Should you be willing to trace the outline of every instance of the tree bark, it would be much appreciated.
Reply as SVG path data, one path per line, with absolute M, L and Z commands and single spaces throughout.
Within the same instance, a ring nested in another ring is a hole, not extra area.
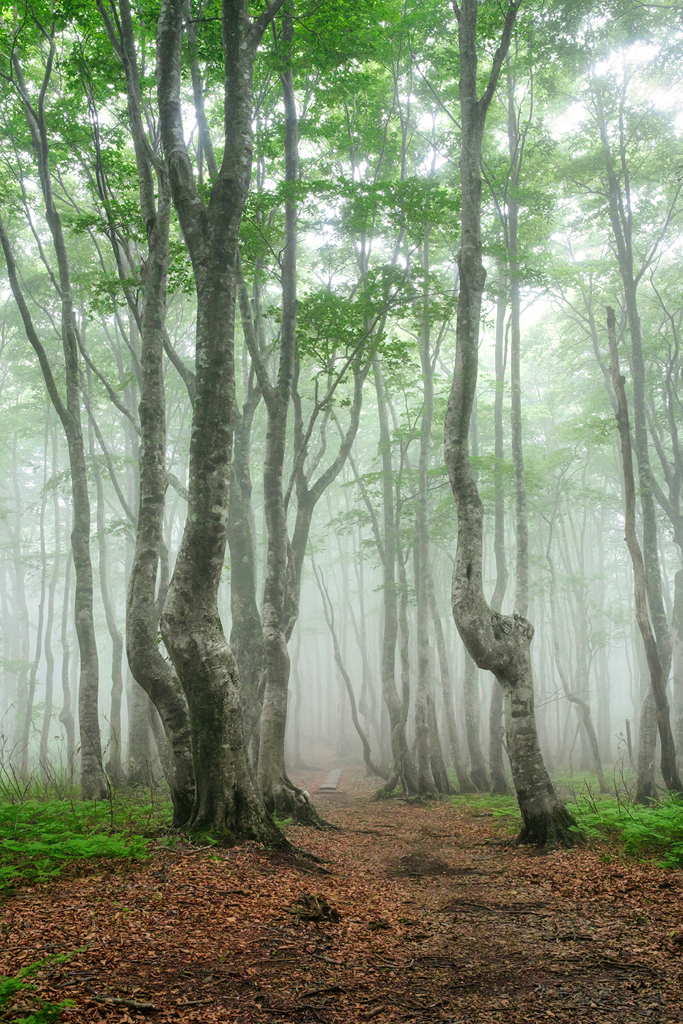
M 476 0 L 464 0 L 457 11 L 460 61 L 460 100 L 462 133 L 460 163 L 462 201 L 461 210 L 460 288 L 456 332 L 456 360 L 446 416 L 445 433 L 445 459 L 458 513 L 458 538 L 452 586 L 452 603 L 454 618 L 461 637 L 476 664 L 493 672 L 510 699 L 510 715 L 507 730 L 507 744 L 523 826 L 517 842 L 534 842 L 545 847 L 562 842 L 568 845 L 576 843 L 575 822 L 556 794 L 541 756 L 535 723 L 533 685 L 529 647 L 534 632 L 530 622 L 518 615 L 504 616 L 492 610 L 484 599 L 482 577 L 483 508 L 469 460 L 468 435 L 477 379 L 479 326 L 485 271 L 482 264 L 480 160 L 486 112 L 492 98 L 510 40 L 518 8 L 512 4 L 506 15 L 504 29 L 483 96 L 477 99 Z
M 271 820 L 256 789 L 248 762 L 243 730 L 240 687 L 235 659 L 226 640 L 218 612 L 217 596 L 226 549 L 230 468 L 235 399 L 234 340 L 239 228 L 250 182 L 252 158 L 253 61 L 264 30 L 283 2 L 276 0 L 253 22 L 245 0 L 222 0 L 222 20 L 224 63 L 224 154 L 206 207 L 199 194 L 184 137 L 180 92 L 184 0 L 166 0 L 161 9 L 157 35 L 157 85 L 161 135 L 173 198 L 194 271 L 197 299 L 196 348 L 196 391 L 191 434 L 187 521 L 161 620 L 162 635 L 188 701 L 192 732 L 196 795 L 189 827 L 249 836 L 279 846 L 285 839 Z
M 490 605 L 497 612 L 501 612 L 509 577 L 505 546 L 505 510 L 503 469 L 504 459 L 504 439 L 503 406 L 505 375 L 505 324 L 506 302 L 506 277 L 502 264 L 500 264 L 498 278 L 498 296 L 496 322 L 495 363 L 496 387 L 494 401 L 494 550 L 496 569 L 496 582 Z M 510 795 L 510 790 L 504 766 L 503 741 L 504 729 L 502 721 L 504 709 L 504 693 L 495 678 L 492 685 L 489 712 L 489 766 L 491 774 L 491 793 L 498 795 Z
M 104 799 L 108 791 L 103 766 L 98 711 L 99 666 L 93 615 L 93 579 L 90 552 L 90 502 L 81 421 L 78 335 L 73 304 L 70 271 L 60 217 L 54 204 L 50 174 L 46 123 L 42 103 L 34 110 L 24 83 L 18 55 L 14 60 L 19 92 L 24 107 L 38 164 L 40 182 L 46 209 L 46 217 L 56 253 L 60 288 L 62 337 L 65 361 L 66 403 L 61 399 L 46 352 L 36 331 L 20 284 L 13 252 L 4 225 L 0 219 L 0 240 L 5 256 L 11 288 L 22 318 L 27 337 L 38 357 L 48 393 L 63 426 L 68 448 L 72 483 L 73 523 L 71 546 L 76 577 L 75 596 L 75 622 L 80 654 L 80 673 L 78 698 L 81 758 L 81 794 L 83 799 Z M 54 54 L 54 40 L 49 38 L 50 54 L 45 74 L 45 86 L 49 82 Z
M 633 565 L 636 617 L 645 648 L 653 697 L 656 708 L 657 722 L 661 746 L 661 769 L 667 789 L 671 792 L 683 792 L 683 787 L 677 768 L 674 742 L 670 724 L 669 705 L 666 691 L 670 662 L 666 660 L 667 648 L 664 644 L 664 659 L 651 620 L 655 615 L 647 587 L 644 556 L 637 538 L 635 507 L 635 484 L 629 425 L 629 418 L 624 379 L 619 371 L 614 310 L 607 307 L 607 318 L 613 383 L 618 405 L 617 423 L 619 428 L 624 476 L 625 537 Z M 636 797 L 642 802 L 649 802 L 650 793 L 637 792 Z
M 414 795 L 419 789 L 416 766 L 409 749 L 406 735 L 407 711 L 396 687 L 396 649 L 398 634 L 398 598 L 396 580 L 397 541 L 394 500 L 394 476 L 385 390 L 378 357 L 374 357 L 373 364 L 380 432 L 380 451 L 382 464 L 383 526 L 382 532 L 383 548 L 383 586 L 382 590 L 384 613 L 381 671 L 383 697 L 388 711 L 391 740 L 392 762 L 390 783 L 385 788 L 388 795 L 399 781 L 405 791 Z
M 166 467 L 166 411 L 163 355 L 166 332 L 166 312 L 171 198 L 167 169 L 158 153 L 153 152 L 144 129 L 140 81 L 131 10 L 128 0 L 119 0 L 119 19 L 115 27 L 102 0 L 97 1 L 111 43 L 124 65 L 128 102 L 128 117 L 136 158 L 141 211 L 149 246 L 143 272 L 143 307 L 140 325 L 140 400 L 139 505 L 134 556 L 129 579 L 126 612 L 126 647 L 129 666 L 138 685 L 154 703 L 163 726 L 170 758 L 160 753 L 170 791 L 176 828 L 185 824 L 190 818 L 195 790 L 188 706 L 177 675 L 158 647 L 158 623 L 166 588 L 162 582 L 157 593 L 159 565 L 163 554 L 163 522 L 167 482 Z M 146 713 L 140 721 L 140 728 L 148 732 Z
M 277 382 L 273 386 L 267 377 L 264 365 L 255 351 L 258 379 L 267 409 L 266 447 L 263 476 L 265 518 L 268 536 L 268 545 L 262 616 L 265 682 L 259 749 L 258 782 L 266 807 L 284 817 L 293 817 L 298 823 L 319 826 L 323 824 L 307 794 L 292 783 L 287 774 L 285 762 L 285 739 L 290 668 L 288 645 L 289 636 L 286 606 L 289 581 L 288 536 L 283 480 L 287 433 L 287 417 L 295 365 L 297 298 L 297 230 L 298 204 L 292 195 L 285 203 L 285 234 L 281 273 L 282 293 L 282 319 Z M 298 123 L 291 68 L 288 64 L 293 37 L 293 22 L 288 8 L 281 35 L 288 52 L 280 78 L 282 87 L 286 121 L 285 136 L 285 180 L 292 188 L 298 180 Z

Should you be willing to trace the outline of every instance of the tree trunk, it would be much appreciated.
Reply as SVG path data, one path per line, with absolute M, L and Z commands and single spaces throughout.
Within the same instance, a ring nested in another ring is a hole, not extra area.
M 374 774 L 387 781 L 387 774 L 372 761 L 370 744 L 358 718 L 356 701 L 351 680 L 344 664 L 335 627 L 333 607 L 322 575 L 313 562 L 313 571 L 322 601 L 324 614 L 333 644 L 334 659 L 343 681 L 350 705 L 351 715 L 354 727 L 361 741 L 364 761 L 369 774 Z
M 54 426 L 51 430 L 52 454 L 51 476 L 54 532 L 54 561 L 48 591 L 48 601 L 44 643 L 46 667 L 45 686 L 45 700 L 39 750 L 39 761 L 45 778 L 47 773 L 50 732 L 52 728 L 52 722 L 54 691 L 54 672 L 55 662 L 52 644 L 52 634 L 54 622 L 55 594 L 60 575 L 61 559 L 61 515 L 57 491 L 56 479 L 58 471 L 57 436 Z
M 246 386 L 247 393 L 241 412 L 236 417 L 234 448 L 231 470 L 228 529 L 228 541 L 230 549 L 231 584 L 230 596 L 232 624 L 230 642 L 237 664 L 241 683 L 245 738 L 248 748 L 257 732 L 262 709 L 264 664 L 262 624 L 256 598 L 256 563 L 252 519 L 250 458 L 251 452 L 251 432 L 254 414 L 261 397 L 260 390 L 253 385 L 251 372 Z M 239 296 L 243 333 L 252 332 L 252 345 L 255 349 L 258 345 L 246 285 L 240 273 Z
M 405 791 L 414 795 L 418 790 L 417 770 L 408 746 L 406 734 L 407 711 L 396 687 L 396 649 L 398 634 L 398 598 L 396 582 L 397 540 L 394 503 L 394 477 L 385 391 L 378 357 L 373 362 L 380 431 L 380 450 L 382 462 L 383 522 L 383 582 L 384 626 L 383 630 L 381 671 L 383 696 L 388 710 L 391 739 L 392 763 L 390 783 L 386 788 L 388 794 L 399 781 Z
M 81 424 L 80 391 L 79 343 L 68 258 L 61 220 L 53 198 L 47 126 L 43 101 L 32 103 L 24 78 L 18 50 L 14 50 L 12 59 L 15 76 L 14 84 L 22 104 L 31 136 L 45 208 L 45 215 L 56 254 L 61 312 L 61 329 L 64 355 L 66 402 L 62 400 L 45 351 L 36 331 L 21 288 L 13 254 L 4 226 L 0 220 L 0 239 L 7 263 L 10 285 L 19 309 L 28 339 L 37 355 L 50 398 L 61 420 L 68 446 L 71 475 L 73 508 L 72 551 L 76 578 L 75 593 L 75 622 L 80 654 L 79 717 L 81 760 L 81 794 L 83 799 L 104 799 L 108 791 L 103 766 L 98 711 L 99 666 L 93 615 L 93 582 L 90 552 L 90 508 L 87 473 Z M 47 52 L 43 89 L 50 84 L 56 49 L 53 24 L 49 32 L 43 29 Z
M 496 387 L 494 401 L 494 549 L 496 569 L 496 582 L 490 605 L 497 612 L 501 611 L 509 577 L 505 546 L 505 512 L 503 468 L 504 456 L 503 402 L 505 377 L 505 324 L 506 302 L 506 276 L 501 263 L 499 269 L 495 351 Z M 504 728 L 502 721 L 504 709 L 504 692 L 495 679 L 492 685 L 489 712 L 489 766 L 491 774 L 491 792 L 496 795 L 510 795 L 510 790 L 504 766 L 503 743 Z
M 414 714 L 416 747 L 416 761 L 419 794 L 433 792 L 437 786 L 432 769 L 431 746 L 439 738 L 434 736 L 433 727 L 436 723 L 433 711 L 433 691 L 434 687 L 429 630 L 429 588 L 428 581 L 430 576 L 428 514 L 428 475 L 431 451 L 431 433 L 434 410 L 434 395 L 431 347 L 429 285 L 430 256 L 429 251 L 430 224 L 425 224 L 422 257 L 423 285 L 420 340 L 419 344 L 423 393 L 418 478 L 418 490 L 415 529 L 415 582 L 417 601 L 416 619 L 417 649 L 417 679 Z
M 674 709 L 674 722 L 673 727 L 675 748 L 678 752 L 683 751 L 683 568 L 676 573 L 672 621 L 673 659 L 673 687 Z
M 278 846 L 285 840 L 268 815 L 253 781 L 244 741 L 239 680 L 234 657 L 226 640 L 218 612 L 217 597 L 226 548 L 231 451 L 235 400 L 234 340 L 239 228 L 250 182 L 252 157 L 253 62 L 263 32 L 282 3 L 275 0 L 255 22 L 251 20 L 245 0 L 224 0 L 222 17 L 224 60 L 224 158 L 206 207 L 199 194 L 184 136 L 180 92 L 184 0 L 170 0 L 161 9 L 157 37 L 157 84 L 161 134 L 173 198 L 194 271 L 197 300 L 196 347 L 196 390 L 190 449 L 187 521 L 161 620 L 162 636 L 187 698 L 191 721 L 196 794 L 189 827 L 214 831 L 248 836 Z
M 575 822 L 556 794 L 542 759 L 535 723 L 533 685 L 529 646 L 534 633 L 531 624 L 520 615 L 504 616 L 492 610 L 484 599 L 482 579 L 483 510 L 469 458 L 468 435 L 477 379 L 479 326 L 485 273 L 482 263 L 480 165 L 485 118 L 505 56 L 518 9 L 515 4 L 508 9 L 502 39 L 494 57 L 488 84 L 482 98 L 477 100 L 476 0 L 463 0 L 459 13 L 460 95 L 462 136 L 460 162 L 462 200 L 461 211 L 460 288 L 457 317 L 455 369 L 447 408 L 445 430 L 445 459 L 458 513 L 458 538 L 452 586 L 453 615 L 461 637 L 476 664 L 493 672 L 510 700 L 510 714 L 507 728 L 507 745 L 523 826 L 517 842 L 535 842 L 542 846 L 576 843 Z
M 491 786 L 480 744 L 480 700 L 479 681 L 477 667 L 466 649 L 463 683 L 466 738 L 470 757 L 470 777 L 478 792 L 488 792 Z
M 171 197 L 167 169 L 159 156 L 152 151 L 143 124 L 141 88 L 132 17 L 128 0 L 119 0 L 120 19 L 115 26 L 101 0 L 97 2 L 111 42 L 123 61 L 126 78 L 129 124 L 136 156 L 141 211 L 149 246 L 143 274 L 144 303 L 140 328 L 140 403 L 139 504 L 134 555 L 129 580 L 126 610 L 126 646 L 128 663 L 137 683 L 156 706 L 163 727 L 170 757 L 160 753 L 174 807 L 173 823 L 178 828 L 190 819 L 195 791 L 188 705 L 176 674 L 158 647 L 158 623 L 166 588 L 162 578 L 157 596 L 158 573 L 163 551 L 163 523 L 166 486 L 166 414 L 163 352 L 166 329 L 166 309 Z M 147 742 L 149 734 L 146 713 L 137 724 Z M 107 609 L 107 622 L 113 617 Z M 138 694 L 137 706 L 143 710 Z
M 429 587 L 430 608 L 436 641 L 440 672 L 442 693 L 446 722 L 451 761 L 458 780 L 460 794 L 472 793 L 477 791 L 468 774 L 466 764 L 462 752 L 461 743 L 455 716 L 452 687 L 442 623 L 436 602 L 433 580 L 430 575 Z
M 625 537 L 633 565 L 636 616 L 646 653 L 661 745 L 661 769 L 667 789 L 671 792 L 682 792 L 683 788 L 676 764 L 675 748 L 670 723 L 668 698 L 666 693 L 670 663 L 670 649 L 660 631 L 659 642 L 653 625 L 658 615 L 656 602 L 650 601 L 650 592 L 647 586 L 645 560 L 636 534 L 635 501 L 635 484 L 629 426 L 628 408 L 623 376 L 619 373 L 614 310 L 607 307 L 607 318 L 613 383 L 618 405 L 617 421 L 620 435 L 624 478 Z M 640 792 L 640 787 L 636 796 L 646 803 L 650 794 Z M 647 544 L 647 535 L 644 524 L 644 540 Z M 642 488 L 643 478 L 641 473 L 640 482 Z M 661 586 L 658 595 L 661 601 Z

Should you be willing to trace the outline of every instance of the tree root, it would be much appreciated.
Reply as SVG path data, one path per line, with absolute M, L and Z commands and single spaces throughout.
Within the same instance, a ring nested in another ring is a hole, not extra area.
M 522 810 L 523 820 L 523 825 L 513 844 L 514 846 L 527 845 L 534 845 L 542 852 L 549 852 L 561 847 L 568 848 L 585 845 L 585 839 L 572 815 L 566 809 L 562 804 L 549 811 L 531 814 Z
M 290 818 L 296 824 L 321 830 L 339 830 L 338 826 L 332 824 L 321 817 L 318 813 L 308 793 L 293 784 L 286 775 L 281 775 L 265 800 L 267 809 L 273 814 L 285 819 Z

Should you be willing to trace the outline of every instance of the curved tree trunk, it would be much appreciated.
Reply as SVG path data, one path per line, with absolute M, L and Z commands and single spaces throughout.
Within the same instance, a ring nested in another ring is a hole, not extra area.
M 196 349 L 196 389 L 190 449 L 187 521 L 161 620 L 162 635 L 188 701 L 192 731 L 196 794 L 189 826 L 252 837 L 277 846 L 285 840 L 266 811 L 251 774 L 244 739 L 239 681 L 234 657 L 224 635 L 216 602 L 226 549 L 230 468 L 235 397 L 234 366 L 235 307 L 238 282 L 238 234 L 252 170 L 253 61 L 264 30 L 282 3 L 272 2 L 256 21 L 251 20 L 245 0 L 223 0 L 223 16 L 225 145 L 222 163 L 206 207 L 200 197 L 184 137 L 180 92 L 184 0 L 169 0 L 161 9 L 157 37 L 157 84 L 161 134 L 173 199 L 194 269 L 197 298 Z
M 166 486 L 166 416 L 163 354 L 165 335 L 171 197 L 167 171 L 158 155 L 152 153 L 143 124 L 140 79 L 129 0 L 121 0 L 118 24 L 114 26 L 102 1 L 98 4 L 111 42 L 123 61 L 126 78 L 129 124 L 136 154 L 141 212 L 147 235 L 148 249 L 144 275 L 144 303 L 140 328 L 140 402 L 139 505 L 134 556 L 129 579 L 126 612 L 126 647 L 129 666 L 136 681 L 155 705 L 164 728 L 169 757 L 164 757 L 163 742 L 160 753 L 171 796 L 176 827 L 185 824 L 190 818 L 195 791 L 189 713 L 186 700 L 175 671 L 160 651 L 158 641 L 159 614 L 165 597 L 164 573 L 157 593 L 159 567 L 165 554 L 163 543 L 163 522 Z M 107 619 L 115 646 L 115 623 L 103 589 Z M 139 723 L 146 733 L 148 716 L 144 714 Z
M 482 264 L 480 160 L 486 112 L 492 98 L 516 18 L 517 4 L 508 8 L 502 40 L 496 52 L 488 84 L 481 99 L 477 99 L 476 0 L 464 0 L 459 10 L 460 95 L 462 135 L 460 164 L 462 195 L 460 267 L 460 290 L 457 316 L 455 369 L 447 408 L 445 430 L 445 459 L 458 512 L 458 539 L 452 586 L 453 615 L 461 637 L 476 664 L 493 672 L 510 700 L 510 713 L 507 729 L 507 745 L 523 826 L 518 841 L 550 846 L 562 842 L 570 845 L 575 842 L 574 820 L 556 794 L 541 755 L 535 723 L 533 686 L 530 653 L 533 626 L 520 615 L 504 616 L 492 610 L 484 599 L 482 577 L 483 509 L 469 459 L 468 434 L 476 386 L 478 362 L 478 336 L 485 272 Z
M 80 672 L 78 697 L 81 764 L 81 794 L 83 799 L 104 799 L 109 792 L 103 766 L 98 709 L 99 665 L 93 614 L 93 578 L 90 551 L 90 504 L 83 437 L 81 425 L 79 347 L 70 271 L 61 220 L 53 197 L 47 127 L 43 102 L 32 103 L 24 78 L 18 51 L 12 55 L 16 88 L 23 106 L 35 153 L 46 218 L 56 254 L 61 312 L 61 327 L 65 367 L 65 402 L 61 397 L 45 350 L 40 340 L 24 297 L 10 242 L 0 219 L 0 239 L 6 260 L 10 285 L 21 315 L 27 337 L 38 358 L 48 393 L 63 426 L 69 454 L 73 508 L 71 543 L 76 578 L 75 589 L 75 623 L 80 655 Z M 54 24 L 50 33 L 44 32 L 48 52 L 43 87 L 47 89 L 51 78 L 55 49 Z

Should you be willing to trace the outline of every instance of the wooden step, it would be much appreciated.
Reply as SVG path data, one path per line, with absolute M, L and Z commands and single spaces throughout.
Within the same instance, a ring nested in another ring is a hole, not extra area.
M 319 792 L 332 792 L 337 790 L 342 773 L 342 769 L 332 769 L 329 773 L 319 788 Z

